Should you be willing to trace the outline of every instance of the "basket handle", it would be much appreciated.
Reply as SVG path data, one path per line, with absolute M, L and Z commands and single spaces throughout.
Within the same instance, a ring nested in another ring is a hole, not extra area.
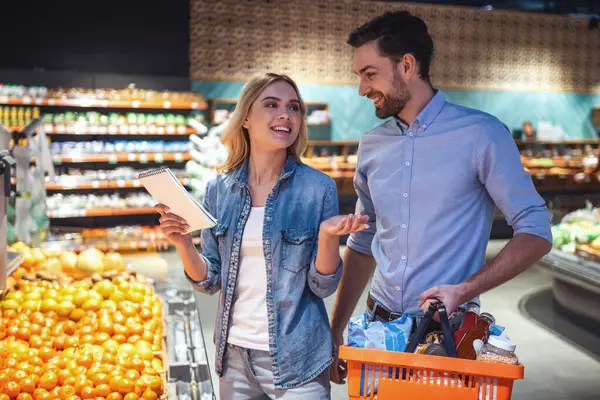
M 449 357 L 456 358 L 456 349 L 453 337 L 453 333 L 448 318 L 447 312 L 443 303 L 432 303 L 422 319 L 421 322 L 413 334 L 411 335 L 410 340 L 405 352 L 410 353 L 414 353 L 419 342 L 425 337 L 426 331 L 435 313 L 438 312 L 442 331 L 444 336 L 443 345 Z

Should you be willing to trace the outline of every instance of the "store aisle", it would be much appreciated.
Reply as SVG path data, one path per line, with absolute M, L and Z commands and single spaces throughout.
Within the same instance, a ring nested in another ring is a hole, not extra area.
M 600 360 L 596 358 L 546 329 L 520 312 L 519 306 L 522 299 L 547 288 L 552 283 L 549 278 L 539 267 L 533 267 L 514 280 L 482 296 L 482 309 L 495 315 L 499 323 L 507 327 L 507 333 L 518 345 L 517 351 L 521 361 L 525 366 L 525 380 L 515 384 L 513 399 L 534 400 L 595 400 L 600 398 Z M 170 253 L 162 253 L 158 261 L 155 256 L 151 255 L 131 260 L 137 269 L 143 269 L 155 275 L 159 280 L 166 279 L 166 266 L 180 268 L 181 264 L 176 254 Z M 217 296 L 201 296 L 200 311 L 206 339 L 212 337 L 217 300 Z M 348 399 L 346 385 L 332 385 L 332 400 Z M 505 242 L 492 240 L 488 248 L 488 257 L 493 257 Z M 354 314 L 363 313 L 367 294 L 365 291 Z M 214 360 L 214 345 L 210 340 L 207 344 L 208 360 Z M 335 295 L 325 300 L 328 311 L 332 311 Z M 218 381 L 214 375 L 214 365 L 211 366 L 215 388 L 218 394 Z

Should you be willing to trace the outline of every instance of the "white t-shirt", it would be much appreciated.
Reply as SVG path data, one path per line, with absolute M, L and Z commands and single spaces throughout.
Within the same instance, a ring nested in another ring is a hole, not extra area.
M 232 312 L 232 322 L 229 329 L 228 342 L 234 345 L 255 350 L 269 351 L 268 321 L 266 303 L 267 282 L 266 267 L 262 240 L 264 213 L 264 207 L 252 207 L 249 217 L 244 230 L 241 247 L 241 259 L 239 268 Z

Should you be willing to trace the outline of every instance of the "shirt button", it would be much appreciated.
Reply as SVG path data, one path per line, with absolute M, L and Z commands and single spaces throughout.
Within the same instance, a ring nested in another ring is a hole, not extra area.
M 405 164 L 406 166 L 410 166 L 410 162 L 407 161 Z
M 405 254 L 404 256 L 403 254 L 401 257 L 402 260 L 405 260 L 406 258 Z
M 270 242 L 269 240 L 266 240 L 265 243 L 266 244 L 268 245 Z
M 413 132 L 409 132 L 409 136 L 413 136 Z
M 428 125 L 424 124 L 423 123 L 422 128 L 426 129 L 424 128 L 427 128 L 427 126 Z
M 398 286 L 397 286 L 394 288 L 398 291 L 400 291 L 401 288 Z
M 407 198 L 405 197 L 408 197 L 408 193 L 405 193 L 404 192 L 403 197 Z
M 406 224 L 402 224 L 402 228 L 405 229 L 407 228 L 407 225 Z

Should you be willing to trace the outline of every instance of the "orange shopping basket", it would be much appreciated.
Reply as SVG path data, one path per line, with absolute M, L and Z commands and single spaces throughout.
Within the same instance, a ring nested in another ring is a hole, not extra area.
M 524 379 L 524 367 L 520 365 L 508 365 L 454 358 L 455 354 L 453 339 L 447 340 L 445 335 L 444 346 L 448 348 L 450 357 L 443 357 L 430 355 L 414 354 L 417 342 L 423 336 L 431 318 L 438 308 L 432 305 L 418 328 L 412 336 L 406 352 L 400 352 L 339 346 L 339 358 L 347 360 L 348 376 L 348 391 L 350 399 L 368 399 L 391 400 L 401 399 L 464 400 L 510 400 L 514 380 Z M 445 310 L 442 305 L 439 309 L 442 331 L 451 333 Z

